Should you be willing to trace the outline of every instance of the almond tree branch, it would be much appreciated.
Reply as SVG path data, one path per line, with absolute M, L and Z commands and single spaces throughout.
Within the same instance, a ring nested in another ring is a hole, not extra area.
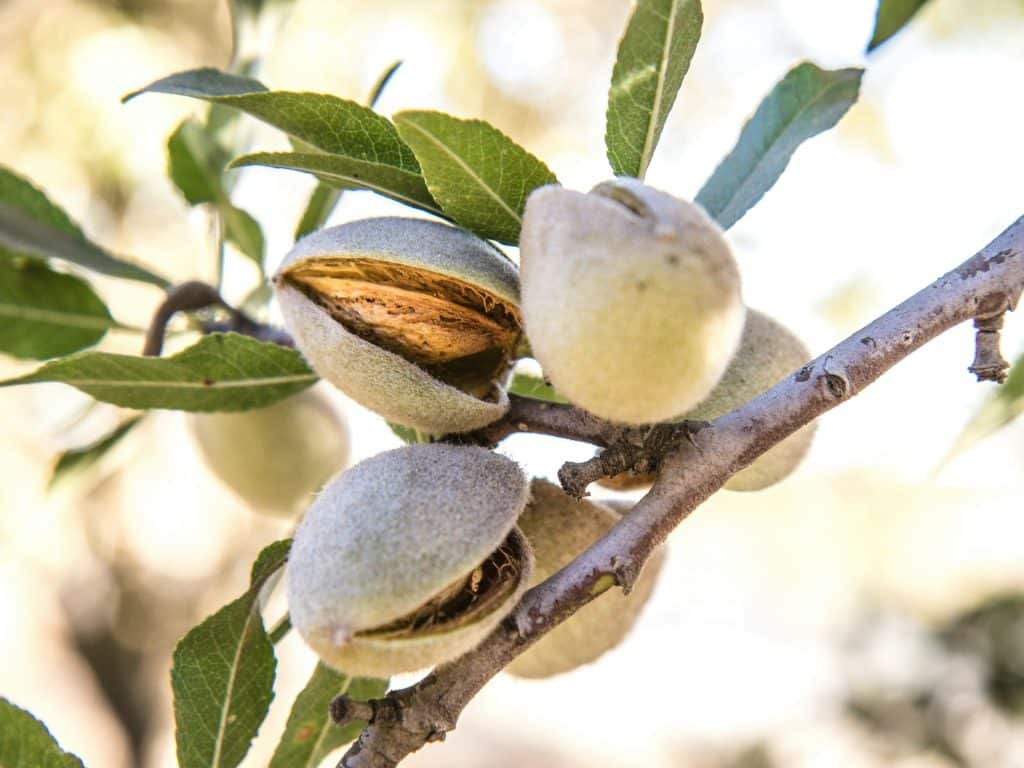
M 854 396 L 899 361 L 952 326 L 971 319 L 998 317 L 1016 305 L 1024 286 L 1024 220 L 1023 216 L 978 254 L 814 360 L 770 390 L 694 434 L 692 440 L 677 441 L 662 462 L 660 476 L 651 491 L 603 537 L 566 568 L 526 593 L 513 615 L 473 651 L 407 689 L 395 692 L 358 712 L 371 715 L 370 723 L 339 763 L 339 768 L 391 768 L 429 741 L 441 740 L 455 726 L 459 714 L 487 681 L 546 632 L 598 595 L 610 574 L 625 591 L 632 586 L 649 554 L 689 513 L 721 487 L 728 478 L 777 443 L 823 413 Z M 530 431 L 554 433 L 553 421 L 570 415 L 561 407 L 526 412 L 520 404 L 519 414 Z M 606 438 L 600 426 L 575 424 L 581 437 L 590 433 L 600 445 Z M 341 703 L 334 710 L 345 712 Z

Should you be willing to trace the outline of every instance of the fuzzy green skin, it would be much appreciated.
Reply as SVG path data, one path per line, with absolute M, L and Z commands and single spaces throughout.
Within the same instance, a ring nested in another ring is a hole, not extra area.
M 445 642 L 411 643 L 407 640 L 385 642 L 357 636 L 407 616 L 457 580 L 466 576 L 504 541 L 526 503 L 529 487 L 522 470 L 510 460 L 483 448 L 442 444 L 412 445 L 376 455 L 335 478 L 309 509 L 296 531 L 287 568 L 289 613 L 294 627 L 326 663 L 353 675 L 383 675 L 416 670 L 443 663 L 464 652 L 487 633 L 456 632 Z M 513 596 L 483 622 L 491 627 L 512 609 L 516 601 Z M 529 575 L 521 578 L 523 590 Z
M 566 672 L 593 661 L 622 642 L 632 627 L 652 593 L 664 560 L 664 549 L 659 547 L 652 555 L 630 594 L 626 596 L 619 590 L 598 597 L 548 633 L 505 668 L 512 675 L 525 678 L 545 678 Z M 586 501 L 576 502 L 556 486 L 543 480 L 533 480 L 531 501 L 517 524 L 532 544 L 535 560 L 532 588 L 565 566 L 603 535 L 621 518 L 607 507 Z
M 632 179 L 615 179 L 584 194 L 549 185 L 534 191 L 527 201 L 520 243 L 522 314 L 533 352 L 557 391 L 587 410 L 608 420 L 636 424 L 666 420 L 693 407 L 709 393 L 725 369 L 740 339 L 744 314 L 738 269 L 721 231 L 699 206 L 672 197 Z
M 532 560 L 520 571 L 517 589 L 508 596 L 502 606 L 471 623 L 443 633 L 401 638 L 379 638 L 357 635 L 341 646 L 329 641 L 307 640 L 324 662 L 336 669 L 352 675 L 385 678 L 398 673 L 411 672 L 453 661 L 474 648 L 495 629 L 517 603 L 531 584 Z M 514 530 L 512 535 L 519 535 L 526 550 L 529 546 L 522 534 Z
M 350 457 L 350 440 L 346 424 L 320 392 L 307 390 L 265 408 L 238 413 L 189 414 L 189 424 L 207 467 L 255 511 L 285 517 L 296 517 L 327 480 L 347 465 Z
M 280 276 L 290 267 L 313 258 L 371 258 L 425 269 L 475 284 L 517 306 L 520 294 L 516 266 L 485 241 L 465 231 L 426 220 L 387 217 L 361 220 L 326 229 L 303 238 L 285 258 L 275 280 L 275 292 L 287 327 L 301 352 L 317 373 L 361 405 L 396 423 L 434 434 L 468 432 L 498 420 L 508 409 L 507 395 L 497 382 L 492 400 L 480 399 L 433 377 L 417 365 L 346 330 L 331 315 Z
M 696 420 L 712 420 L 739 407 L 769 389 L 809 360 L 811 356 L 805 345 L 787 328 L 762 312 L 748 308 L 743 336 L 735 356 L 712 393 L 684 417 Z M 760 490 L 779 482 L 795 470 L 809 449 L 816 428 L 814 422 L 804 427 L 763 454 L 749 466 L 732 476 L 723 487 L 735 491 L 751 491 Z

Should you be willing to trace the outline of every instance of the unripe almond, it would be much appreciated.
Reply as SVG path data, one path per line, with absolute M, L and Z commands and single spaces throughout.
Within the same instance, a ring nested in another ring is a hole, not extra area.
M 297 516 L 327 480 L 347 465 L 350 455 L 350 441 L 346 424 L 322 394 L 314 390 L 305 390 L 268 407 L 242 412 L 189 414 L 189 425 L 207 466 L 213 474 L 247 503 L 254 511 L 288 517 Z
M 708 397 L 686 415 L 687 419 L 712 420 L 739 407 L 769 389 L 809 360 L 811 356 L 807 348 L 788 328 L 761 312 L 749 308 L 742 340 L 734 358 L 719 383 Z M 781 481 L 795 470 L 809 449 L 816 427 L 813 421 L 768 450 L 747 467 L 734 475 L 725 483 L 725 488 L 736 491 L 751 491 L 763 489 Z
M 549 632 L 511 663 L 506 670 L 515 676 L 527 678 L 541 678 L 556 675 L 593 661 L 619 644 L 629 632 L 653 591 L 664 560 L 664 551 L 660 547 L 652 555 L 628 596 L 618 590 L 596 598 Z M 531 586 L 538 584 L 566 566 L 612 527 L 621 517 L 603 505 L 572 499 L 556 486 L 543 480 L 534 480 L 531 487 L 531 500 L 518 524 L 534 550 L 535 566 Z
M 513 524 L 527 502 L 528 484 L 522 470 L 507 458 L 478 447 L 430 444 L 408 446 L 376 455 L 335 478 L 306 513 L 295 534 L 287 568 L 289 612 L 293 625 L 324 662 L 351 675 L 385 676 L 422 669 L 450 661 L 474 647 L 511 611 L 529 582 L 533 565 L 529 545 Z
M 605 419 L 635 424 L 666 420 L 694 406 L 708 394 L 723 373 L 739 341 L 744 314 L 738 269 L 721 229 L 697 206 L 646 186 L 635 179 L 617 178 L 585 194 L 554 186 L 540 187 L 528 197 L 520 243 L 523 319 L 533 352 L 555 389 L 580 406 Z
M 680 418 L 710 421 L 741 406 L 770 388 L 809 359 L 810 353 L 802 342 L 784 326 L 762 312 L 748 308 L 740 346 L 726 371 L 710 395 L 695 408 Z M 723 486 L 736 492 L 760 490 L 783 480 L 795 470 L 809 449 L 816 427 L 813 422 L 766 451 L 750 465 L 731 477 Z M 599 481 L 602 486 L 623 491 L 647 488 L 654 482 L 655 473 L 624 473 Z
M 489 243 L 466 231 L 442 224 L 418 219 L 387 217 L 361 220 L 319 231 L 301 240 L 285 258 L 275 280 L 275 290 L 288 329 L 316 372 L 361 404 L 394 422 L 430 433 L 468 432 L 499 419 L 509 407 L 502 385 L 521 331 L 518 307 L 518 277 L 515 265 Z

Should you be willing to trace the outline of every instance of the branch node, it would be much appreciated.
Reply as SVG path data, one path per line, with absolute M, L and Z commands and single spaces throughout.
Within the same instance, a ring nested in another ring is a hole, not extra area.
M 365 702 L 352 699 L 345 695 L 335 697 L 330 703 L 329 708 L 330 717 L 336 726 L 343 726 L 354 721 L 363 721 L 371 724 L 376 716 L 376 702 L 372 701 Z
M 617 555 L 611 559 L 611 571 L 622 590 L 624 595 L 628 595 L 632 590 L 640 574 L 642 566 L 634 558 Z
M 851 389 L 850 381 L 843 370 L 830 370 L 830 362 L 834 358 L 830 355 L 825 358 L 822 368 L 823 374 L 820 379 L 831 398 L 838 400 L 842 400 L 850 395 Z

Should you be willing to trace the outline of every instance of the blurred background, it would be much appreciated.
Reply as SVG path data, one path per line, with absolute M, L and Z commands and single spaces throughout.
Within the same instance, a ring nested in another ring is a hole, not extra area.
M 591 666 L 542 683 L 496 678 L 468 708 L 447 741 L 411 757 L 409 766 L 641 766 L 649 767 L 894 766 L 905 768 L 1024 766 L 1024 432 L 1024 420 L 956 452 L 960 432 L 993 389 L 971 378 L 972 330 L 965 325 L 944 335 L 822 420 L 813 451 L 797 475 L 760 494 L 718 493 L 670 536 L 668 563 L 652 601 L 626 643 Z M 263 545 L 290 532 L 289 522 L 255 515 L 205 471 L 182 413 L 154 412 L 95 466 L 48 487 L 56 455 L 103 435 L 124 416 L 67 388 L 49 385 L 0 392 L 0 693 L 44 720 L 61 743 L 91 766 L 162 768 L 175 765 L 168 669 L 173 645 L 191 626 L 245 589 L 250 562 Z M 742 268 L 746 301 L 786 322 L 818 354 L 973 253 L 1021 214 L 1024 4 L 1021 0 L 932 0 L 903 32 L 869 57 L 860 101 L 834 130 L 801 147 L 778 185 L 729 233 Z M 165 176 L 167 136 L 184 116 L 205 112 L 197 101 L 151 94 L 122 106 L 120 96 L 179 69 L 229 65 L 232 35 L 227 3 L 202 0 L 1 0 L 0 5 L 0 162 L 33 179 L 97 241 L 179 280 L 214 277 L 217 260 L 207 212 L 189 208 Z M 281 10 L 264 39 L 260 78 L 272 88 L 329 92 L 361 101 L 390 62 L 404 61 L 377 107 L 384 113 L 424 107 L 487 120 L 546 161 L 565 185 L 585 189 L 609 175 L 603 144 L 605 99 L 617 42 L 632 7 L 626 0 L 299 0 Z M 691 198 L 729 148 L 758 101 L 793 64 L 807 57 L 826 67 L 862 65 L 876 10 L 874 0 L 705 0 L 704 35 L 647 176 L 651 185 Z M 238 174 L 233 200 L 263 223 L 270 271 L 286 251 L 313 182 L 302 174 L 255 167 Z M 265 765 L 315 659 L 293 632 L 281 644 L 275 703 L 244 765 Z M 516 436 L 500 449 L 538 475 L 553 477 L 562 461 L 587 458 L 590 448 L 556 440 Z M 350 425 L 356 460 L 399 444 L 381 420 L 324 387 Z M 160 298 L 153 288 L 97 278 L 94 282 L 123 323 L 144 327 Z M 366 193 L 347 193 L 331 221 L 410 211 Z M 252 289 L 257 273 L 245 259 L 229 252 L 226 295 L 237 301 Z M 246 148 L 285 149 L 281 135 L 246 118 L 241 124 Z M 1024 353 L 1024 318 L 1009 316 L 1003 341 L 1007 357 Z M 104 349 L 138 353 L 142 336 L 131 331 L 108 334 Z M 5 357 L 0 364 L 4 378 L 33 367 Z

